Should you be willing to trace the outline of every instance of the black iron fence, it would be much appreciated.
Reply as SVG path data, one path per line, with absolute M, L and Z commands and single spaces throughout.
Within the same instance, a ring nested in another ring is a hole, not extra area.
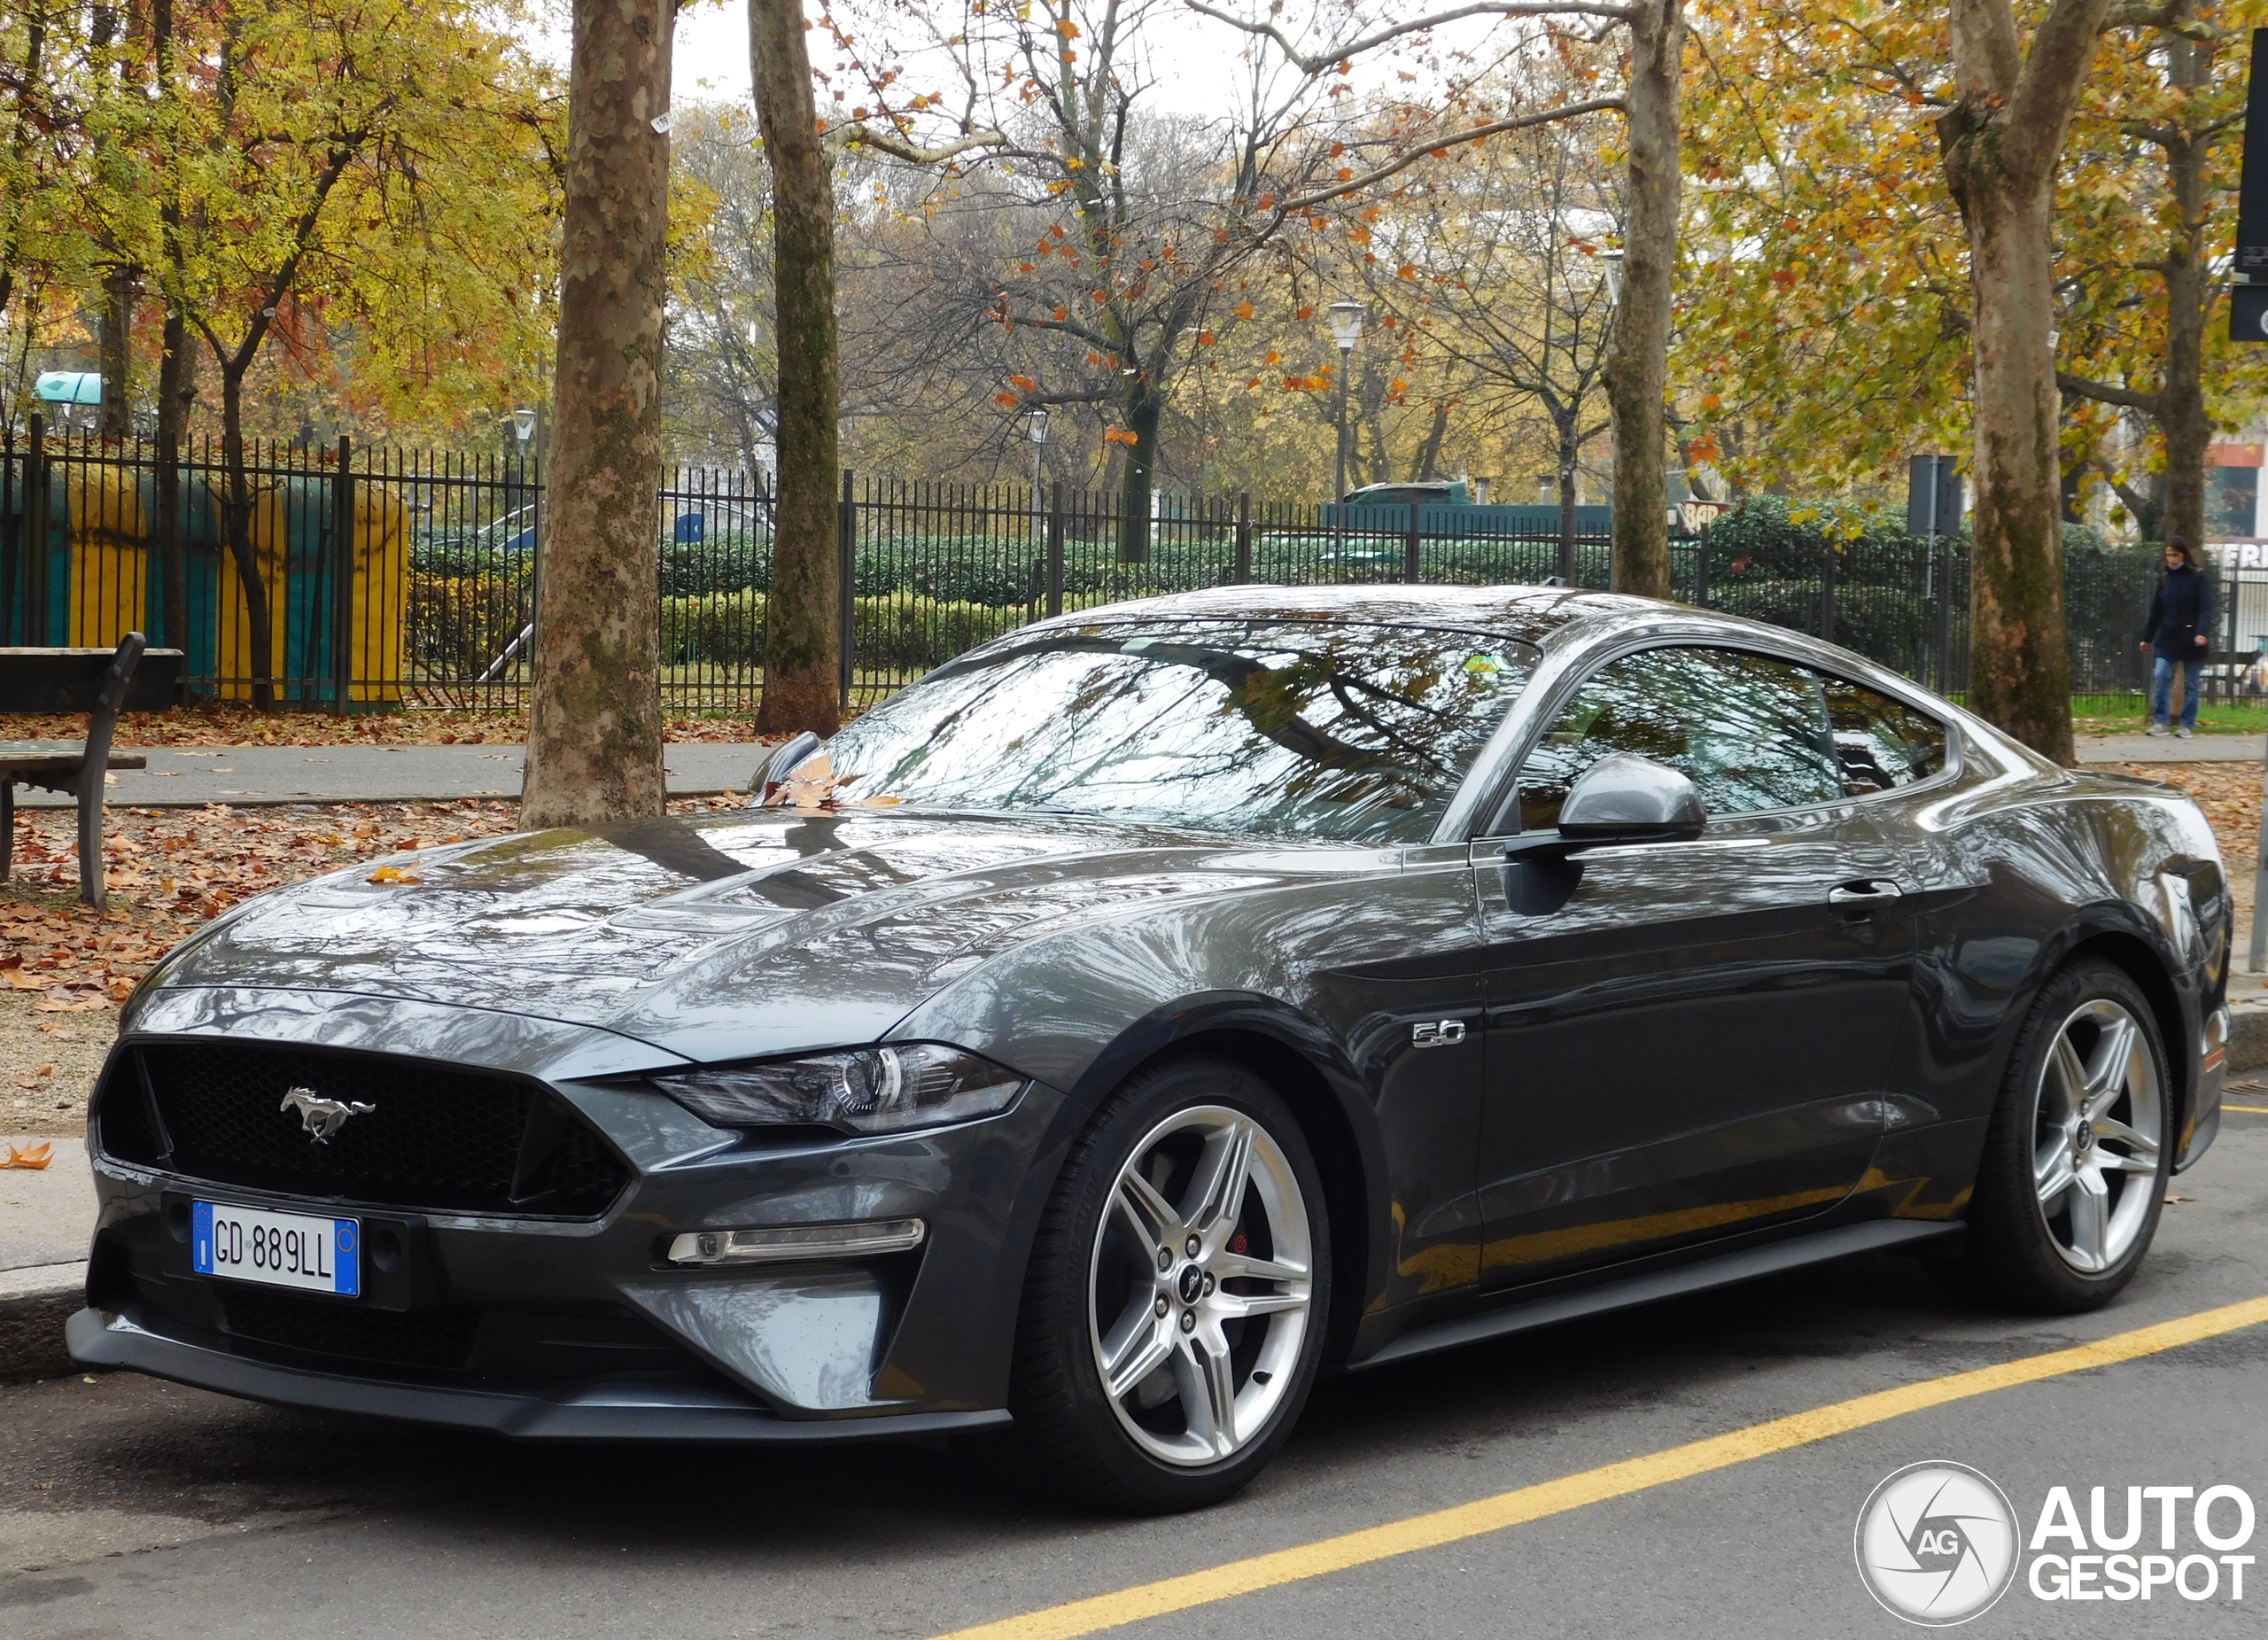
M 332 447 L 256 446 L 234 472 L 216 447 L 199 445 L 173 475 L 190 690 L 202 698 L 251 699 L 260 685 L 245 579 L 256 580 L 268 609 L 268 693 L 284 704 L 347 711 L 405 705 L 517 708 L 528 686 L 544 492 L 538 464 L 512 459 L 357 451 L 343 439 Z M 1609 585 L 1609 540 L 1587 532 L 1564 550 L 1554 508 L 1379 506 L 1345 509 L 1242 495 L 1159 499 L 1147 517 L 1128 520 L 1114 494 L 846 478 L 839 507 L 847 701 L 866 705 L 960 652 L 1035 618 L 1127 598 L 1235 583 L 1534 583 L 1559 574 L 1587 587 Z M 35 425 L 30 440 L 0 443 L 0 642 L 109 645 L 128 629 L 166 633 L 158 462 L 150 447 L 56 437 Z M 1676 598 L 1822 635 L 1951 695 L 1966 685 L 1969 568 L 1965 540 L 1877 534 L 1836 545 L 1798 532 L 1763 537 L 1720 526 L 1670 542 Z M 658 515 L 664 699 L 672 711 L 752 711 L 760 701 L 772 562 L 773 503 L 761 483 L 736 471 L 683 467 L 667 475 Z M 2147 552 L 2075 548 L 2066 553 L 2066 603 L 2075 695 L 2134 692 L 2147 679 L 2135 643 L 2155 566 Z M 2228 572 L 2221 657 L 2268 639 L 2268 566 Z M 2245 687 L 2233 663 L 2216 672 L 2216 692 Z

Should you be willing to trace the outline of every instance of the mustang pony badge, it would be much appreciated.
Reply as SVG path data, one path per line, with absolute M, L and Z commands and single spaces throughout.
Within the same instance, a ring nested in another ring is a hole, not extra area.
M 373 1112 L 377 1107 L 371 1103 L 339 1101 L 322 1097 L 310 1089 L 294 1086 L 286 1092 L 278 1109 L 299 1111 L 304 1130 L 314 1143 L 327 1144 L 352 1116 Z

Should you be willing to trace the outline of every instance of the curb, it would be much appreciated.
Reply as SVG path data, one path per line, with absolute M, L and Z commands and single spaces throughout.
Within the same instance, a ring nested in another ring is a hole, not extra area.
M 0 1382 L 58 1376 L 76 1371 L 66 1346 L 65 1329 L 69 1317 L 85 1306 L 86 1263 L 79 1262 L 0 1271 Z

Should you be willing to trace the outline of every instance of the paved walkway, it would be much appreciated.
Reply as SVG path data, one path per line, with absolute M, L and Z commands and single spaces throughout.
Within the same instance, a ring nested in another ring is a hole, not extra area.
M 2200 735 L 2185 741 L 2171 735 L 2157 737 L 2136 734 L 2109 736 L 2079 736 L 2076 746 L 2081 763 L 2199 763 L 2236 761 L 2260 763 L 2263 758 L 2263 736 L 2249 735 Z
M 0 1145 L 34 1146 L 43 1143 L 51 1146 L 50 1165 L 45 1170 L 0 1169 L 0 1272 L 75 1263 L 86 1259 L 96 1217 L 95 1195 L 83 1139 L 44 1136 L 28 1139 L 0 1133 Z
M 304 747 L 156 748 L 147 750 L 148 768 L 118 773 L 108 800 L 119 806 L 196 806 L 217 803 L 242 806 L 346 801 L 478 798 L 518 799 L 522 788 L 523 748 L 515 745 L 307 746 Z M 685 742 L 666 747 L 667 789 L 672 796 L 706 796 L 748 790 L 770 749 L 759 743 Z M 24 789 L 17 797 L 20 807 L 69 807 L 68 797 Z

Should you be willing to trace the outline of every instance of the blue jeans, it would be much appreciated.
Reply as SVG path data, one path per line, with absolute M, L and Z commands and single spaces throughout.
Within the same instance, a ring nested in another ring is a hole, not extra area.
M 2154 657 L 2153 721 L 2161 726 L 2170 722 L 2170 690 L 2174 672 L 2178 666 L 2185 672 L 2180 727 L 2194 729 L 2201 685 L 2202 660 L 2178 662 L 2161 654 Z

